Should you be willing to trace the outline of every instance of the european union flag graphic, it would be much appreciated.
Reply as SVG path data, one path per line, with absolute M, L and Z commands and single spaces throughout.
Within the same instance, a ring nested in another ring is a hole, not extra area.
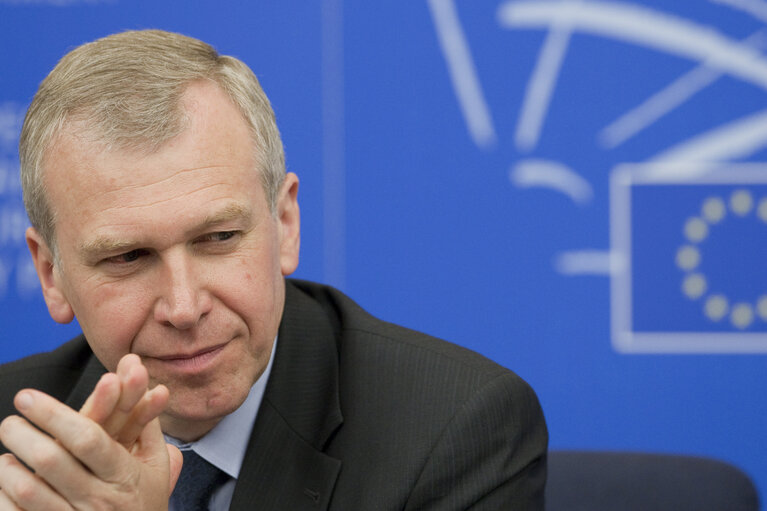
M 767 352 L 767 192 L 767 166 L 731 165 L 713 168 L 701 166 L 624 166 L 615 170 L 611 178 L 611 242 L 615 263 L 612 274 L 612 330 L 614 345 L 622 352 Z

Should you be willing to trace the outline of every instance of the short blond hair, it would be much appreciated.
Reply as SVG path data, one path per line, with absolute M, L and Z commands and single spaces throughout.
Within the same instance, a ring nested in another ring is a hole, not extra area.
M 46 153 L 66 126 L 75 122 L 108 148 L 155 150 L 185 129 L 186 121 L 180 99 L 191 82 L 210 79 L 225 91 L 242 113 L 252 133 L 256 161 L 270 209 L 274 212 L 277 195 L 285 174 L 283 147 L 271 105 L 256 77 L 246 64 L 234 57 L 219 55 L 213 47 L 199 40 L 179 34 L 158 30 L 142 30 L 118 33 L 80 46 L 66 54 L 41 84 L 27 112 L 20 137 L 19 150 L 24 203 L 31 223 L 55 253 L 55 217 L 45 192 L 44 177 Z

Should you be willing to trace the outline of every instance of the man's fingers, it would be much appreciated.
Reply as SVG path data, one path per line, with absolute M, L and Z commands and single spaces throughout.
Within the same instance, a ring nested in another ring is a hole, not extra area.
M 135 407 L 122 429 L 116 436 L 116 440 L 129 449 L 133 446 L 146 426 L 150 422 L 160 415 L 167 405 L 169 396 L 167 388 L 163 385 L 159 385 L 146 393 Z
M 118 375 L 111 373 L 106 373 L 101 378 L 81 409 L 80 412 L 99 424 L 103 424 L 110 416 L 116 407 L 121 394 L 121 386 Z
M 148 391 L 148 374 L 139 357 L 134 354 L 130 354 L 123 357 L 118 364 L 117 373 L 108 373 L 102 376 L 80 412 L 102 426 L 105 431 L 127 449 L 131 449 L 145 426 L 163 411 L 167 403 L 167 390 L 163 385 Z
M 4 461 L 11 471 L 0 468 L 0 478 L 10 478 L 9 482 L 0 482 L 0 488 L 11 488 L 4 496 L 20 508 L 27 510 L 90 509 L 93 503 L 107 503 L 103 508 L 126 509 L 160 509 L 167 503 L 169 483 L 177 478 L 181 461 L 174 458 L 174 474 L 170 475 L 169 451 L 166 447 L 157 415 L 167 404 L 168 394 L 166 387 L 159 386 L 155 391 L 145 393 L 145 399 L 133 404 L 128 424 L 144 426 L 129 452 L 110 436 L 99 424 L 44 393 L 30 389 L 20 390 L 13 402 L 24 417 L 9 416 L 0 423 L 0 441 L 15 454 Z M 135 369 L 129 369 L 128 381 L 132 381 Z M 62 500 L 49 502 L 51 495 Z M 42 485 L 48 485 L 50 492 L 45 492 Z M 92 412 L 99 407 L 91 406 L 88 410 Z
M 146 392 L 148 385 L 148 373 L 136 354 L 128 354 L 122 358 L 118 364 L 117 371 L 121 392 L 117 403 L 112 414 L 101 424 L 110 436 L 117 437 L 130 419 L 133 409 L 140 401 Z
M 57 440 L 54 444 L 60 444 L 63 451 L 87 467 L 99 478 L 106 481 L 116 480 L 120 473 L 121 465 L 129 454 L 111 439 L 98 424 L 44 393 L 30 389 L 24 389 L 17 394 L 14 403 L 19 411 L 34 424 Z M 2 440 L 5 445 L 39 473 L 40 469 L 32 464 L 21 452 L 29 452 L 29 446 L 21 445 L 9 445 L 3 436 Z M 49 447 L 45 440 L 54 441 L 38 432 L 40 438 L 27 436 L 41 446 Z M 59 491 L 63 490 L 45 475 L 41 475 Z M 42 459 L 43 464 L 53 463 L 55 460 Z M 34 457 L 36 452 L 30 452 L 29 456 Z M 25 435 L 21 428 L 18 435 Z M 47 455 L 49 451 L 43 451 L 41 455 Z
M 11 454 L 0 455 L 0 507 L 3 511 L 22 509 L 30 511 L 35 510 L 63 510 L 68 511 L 72 508 L 42 480 L 27 469 Z
M 88 493 L 87 481 L 88 473 L 80 463 L 56 441 L 33 426 L 21 417 L 9 415 L 0 424 L 0 440 L 16 456 L 3 458 L 6 465 L 2 470 L 3 476 L 11 478 L 10 482 L 4 481 L 0 483 L 9 496 L 23 509 L 68 509 L 62 505 L 74 495 L 82 497 Z M 25 467 L 20 464 L 19 459 L 34 471 L 35 476 Z M 39 500 L 48 504 L 37 507 Z
M 117 371 L 117 375 L 120 380 L 122 393 L 116 407 L 123 412 L 130 413 L 133 408 L 139 401 L 146 391 L 148 387 L 149 376 L 146 369 L 141 362 L 140 357 L 134 354 L 128 354 L 123 357 L 118 364 Z
M 0 510 L 5 511 L 22 511 L 1 488 L 0 490 Z

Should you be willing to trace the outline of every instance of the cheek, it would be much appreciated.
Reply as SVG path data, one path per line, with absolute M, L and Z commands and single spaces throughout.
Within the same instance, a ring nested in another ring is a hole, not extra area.
M 228 281 L 227 289 L 220 296 L 227 307 L 237 312 L 250 326 L 260 332 L 269 332 L 277 327 L 282 305 L 281 298 L 283 293 L 281 289 L 284 285 L 282 276 L 279 272 L 279 267 L 270 254 L 263 253 L 258 257 L 243 258 L 230 268 L 234 270 Z
M 234 260 L 228 262 L 223 271 L 229 274 L 224 277 L 242 288 L 243 283 L 265 286 L 271 286 L 275 276 L 279 276 L 279 262 L 275 253 L 266 247 L 247 250 L 237 255 Z
M 97 288 L 84 295 L 87 299 L 79 300 L 75 312 L 79 323 L 94 352 L 102 363 L 111 371 L 115 370 L 118 362 L 122 356 L 130 352 L 134 340 L 146 322 L 149 306 L 146 293 L 133 290 L 128 286 L 119 286 L 111 285 Z

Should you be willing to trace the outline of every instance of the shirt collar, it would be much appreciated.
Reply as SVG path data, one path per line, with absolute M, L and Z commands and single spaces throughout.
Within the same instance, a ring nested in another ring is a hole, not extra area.
M 173 437 L 165 435 L 166 441 L 184 450 L 189 449 L 193 450 L 207 461 L 234 478 L 238 478 L 239 472 L 264 393 L 271 370 L 276 350 L 277 339 L 275 338 L 267 367 L 251 388 L 247 397 L 243 404 L 233 412 L 222 419 L 215 427 L 199 440 L 189 443 L 183 443 Z

